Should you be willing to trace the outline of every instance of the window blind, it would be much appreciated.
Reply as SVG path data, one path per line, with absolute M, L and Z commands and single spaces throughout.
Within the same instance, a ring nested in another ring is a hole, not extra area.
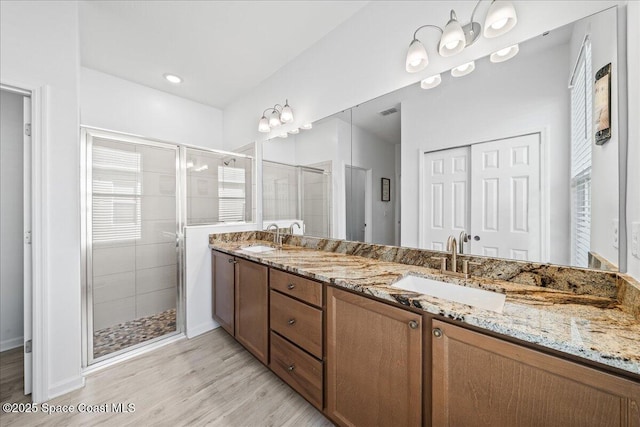
M 141 186 L 140 182 L 141 166 L 140 154 L 133 151 L 127 151 L 101 146 L 96 143 L 93 148 L 92 159 L 92 238 L 94 243 L 101 242 L 112 242 L 139 239 L 141 238 Z
M 245 220 L 246 174 L 245 168 L 239 168 L 227 166 L 218 166 L 219 221 L 228 222 L 237 222 Z
M 572 201 L 571 234 L 572 248 L 571 246 L 572 265 L 587 267 L 588 263 L 590 247 L 591 215 L 591 189 L 592 127 L 592 83 L 591 46 L 588 37 L 584 42 L 572 81 L 573 85 L 571 89 L 571 193 Z

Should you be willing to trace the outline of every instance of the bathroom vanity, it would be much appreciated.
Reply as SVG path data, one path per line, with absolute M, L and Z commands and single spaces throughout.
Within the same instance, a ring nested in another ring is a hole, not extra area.
M 640 323 L 633 312 L 640 291 L 635 284 L 613 273 L 573 269 L 559 273 L 574 278 L 586 271 L 595 279 L 582 285 L 571 279 L 574 289 L 556 289 L 476 276 L 467 279 L 443 276 L 429 262 L 430 251 L 288 235 L 282 248 L 272 247 L 272 233 L 249 232 L 212 235 L 214 316 L 222 324 L 230 322 L 229 310 L 234 307 L 235 328 L 224 327 L 248 350 L 325 415 L 338 425 L 479 425 L 506 426 L 535 424 L 573 426 L 640 426 Z M 446 294 L 437 297 L 393 286 L 412 275 L 505 296 L 504 306 L 484 308 L 448 300 Z M 218 294 L 229 295 L 232 289 L 235 296 L 222 307 L 214 300 Z M 598 274 L 615 276 L 610 290 L 604 283 Z M 477 267 L 481 276 L 492 262 L 484 258 L 486 265 Z M 512 261 L 503 261 L 503 270 L 513 269 Z M 529 263 L 518 267 L 535 271 Z

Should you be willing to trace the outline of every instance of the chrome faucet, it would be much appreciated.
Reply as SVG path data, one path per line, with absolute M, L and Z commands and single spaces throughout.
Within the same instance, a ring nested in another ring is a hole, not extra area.
M 301 224 L 296 221 L 294 222 L 292 222 L 289 228 L 289 234 L 293 235 L 294 225 L 298 227 L 298 229 L 302 230 Z
M 265 230 L 268 231 L 273 227 L 275 228 L 274 240 L 274 244 L 278 247 L 282 245 L 282 241 L 281 239 L 279 226 L 275 223 L 272 223 L 267 226 Z
M 446 250 L 450 252 L 451 256 L 451 264 L 449 270 L 447 267 L 447 257 L 445 256 L 431 257 L 434 259 L 438 259 L 441 263 L 440 270 L 441 274 L 463 277 L 467 279 L 471 276 L 469 269 L 469 265 L 479 266 L 481 263 L 473 262 L 467 259 L 464 259 L 462 265 L 462 272 L 457 272 L 457 253 L 458 251 L 456 238 L 451 235 L 448 239 L 446 247 Z
M 454 236 L 450 235 L 447 242 L 446 249 L 448 251 L 451 253 L 451 262 L 450 271 L 455 273 L 456 271 L 457 273 L 457 242 Z

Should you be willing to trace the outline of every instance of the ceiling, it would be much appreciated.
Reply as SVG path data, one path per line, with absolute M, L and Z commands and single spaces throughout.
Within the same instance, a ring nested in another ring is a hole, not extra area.
M 218 108 L 222 108 L 249 91 L 349 18 L 366 5 L 367 1 L 81 1 L 80 6 L 80 42 L 81 62 L 83 66 Z M 183 77 L 183 83 L 174 86 L 162 77 L 166 72 Z

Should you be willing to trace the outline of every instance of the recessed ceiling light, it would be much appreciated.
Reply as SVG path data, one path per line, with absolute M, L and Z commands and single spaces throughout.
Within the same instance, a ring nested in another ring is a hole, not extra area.
M 164 78 L 168 81 L 174 84 L 180 84 L 183 80 L 179 76 L 171 74 L 164 74 Z
M 306 123 L 301 126 L 301 129 L 306 130 L 312 129 L 312 124 L 310 123 Z

